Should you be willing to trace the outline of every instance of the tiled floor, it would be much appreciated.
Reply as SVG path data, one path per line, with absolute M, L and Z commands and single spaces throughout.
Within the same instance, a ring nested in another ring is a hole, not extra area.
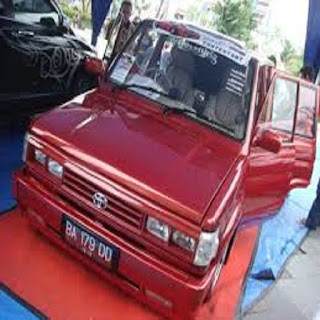
M 243 316 L 243 320 L 320 320 L 320 230 L 310 232 L 310 233 L 295 255 L 289 261 L 281 277 L 273 287 L 269 291 L 264 298 L 255 305 L 247 314 Z

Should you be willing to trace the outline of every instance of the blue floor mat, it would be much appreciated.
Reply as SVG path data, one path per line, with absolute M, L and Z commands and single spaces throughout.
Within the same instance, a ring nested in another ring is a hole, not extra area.
M 298 223 L 300 219 L 307 216 L 316 195 L 316 190 L 320 175 L 320 152 L 318 152 L 310 185 L 305 189 L 296 189 L 291 191 L 279 213 L 273 218 L 263 223 L 259 239 L 256 255 L 247 282 L 240 311 L 245 312 L 259 299 L 267 288 L 272 285 L 284 266 L 288 259 L 307 234 L 307 229 Z M 320 147 L 318 143 L 318 151 Z
M 10 209 L 15 205 L 15 201 L 12 194 L 12 175 L 15 169 L 21 167 L 22 163 L 22 157 L 23 141 L 25 132 L 25 128 L 22 126 L 17 128 L 16 127 L 6 128 L 1 128 L 0 131 L 0 213 Z
M 37 311 L 33 310 L 26 305 L 18 298 L 14 296 L 7 291 L 0 288 L 0 320 L 32 320 L 47 319 L 40 314 L 39 315 Z

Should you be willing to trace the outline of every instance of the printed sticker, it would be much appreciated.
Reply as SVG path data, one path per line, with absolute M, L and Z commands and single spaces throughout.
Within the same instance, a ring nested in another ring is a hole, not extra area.
M 215 65 L 217 64 L 218 56 L 213 51 L 208 49 L 208 48 L 201 46 L 195 44 L 190 41 L 184 41 L 184 39 L 180 39 L 177 44 L 179 49 L 186 51 L 191 52 L 195 55 L 196 55 L 202 58 L 208 58 L 211 63 L 211 64 Z
M 112 73 L 111 77 L 117 81 L 121 83 L 124 83 L 132 67 L 133 63 L 131 58 L 124 55 L 119 59 L 119 60 L 117 64 Z
M 240 96 L 243 94 L 243 90 L 245 86 L 246 78 L 246 74 L 234 69 L 231 69 L 229 77 L 226 84 L 225 89 L 232 93 Z

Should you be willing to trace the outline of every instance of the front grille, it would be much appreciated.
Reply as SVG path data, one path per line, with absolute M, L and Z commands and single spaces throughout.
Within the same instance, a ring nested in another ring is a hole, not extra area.
M 116 222 L 129 226 L 135 229 L 141 229 L 142 227 L 143 218 L 144 214 L 133 207 L 118 197 L 95 185 L 91 182 L 70 170 L 65 168 L 63 181 L 64 189 L 68 192 L 63 196 L 66 197 L 69 193 L 86 205 L 86 207 L 91 208 L 92 213 L 97 212 L 104 214 L 105 218 L 109 217 Z M 93 195 L 98 192 L 99 192 L 106 196 L 108 203 L 106 209 L 97 209 L 93 203 Z

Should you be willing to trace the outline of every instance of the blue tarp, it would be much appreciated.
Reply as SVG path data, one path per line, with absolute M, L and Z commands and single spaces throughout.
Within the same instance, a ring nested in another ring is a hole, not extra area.
M 247 283 L 242 302 L 242 313 L 249 309 L 253 304 L 274 281 L 281 271 L 285 263 L 301 242 L 307 233 L 307 229 L 299 223 L 300 219 L 307 216 L 316 195 L 316 190 L 320 175 L 320 152 L 318 152 L 315 164 L 312 178 L 310 186 L 305 189 L 296 189 L 291 191 L 279 213 L 273 218 L 263 223 L 258 244 L 257 251 Z M 261 279 L 262 276 L 266 280 L 257 280 L 257 278 Z M 320 144 L 318 143 L 318 151 L 320 148 Z
M 15 201 L 12 194 L 12 175 L 15 169 L 19 168 L 22 164 L 22 153 L 24 133 L 24 129 L 16 128 L 0 128 L 0 213 L 10 209 L 15 205 Z
M 308 66 L 312 66 L 316 72 L 320 66 L 320 9 L 320 0 L 309 0 L 309 10 L 308 23 L 306 40 L 304 58 L 304 64 Z
M 95 46 L 97 42 L 97 39 L 100 33 L 102 26 L 107 15 L 109 11 L 112 0 L 92 0 L 92 31 L 92 39 L 91 43 Z
M 5 291 L 1 289 L 0 290 L 0 320 L 37 320 L 41 319 L 26 307 L 18 301 L 15 299 Z

